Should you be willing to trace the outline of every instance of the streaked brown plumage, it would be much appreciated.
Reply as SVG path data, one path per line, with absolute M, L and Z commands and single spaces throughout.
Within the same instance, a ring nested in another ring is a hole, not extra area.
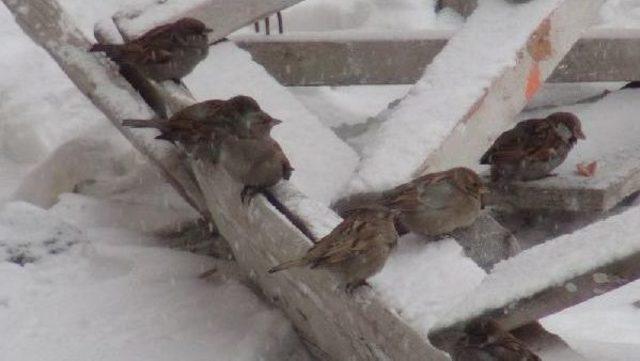
M 392 249 L 397 243 L 398 235 L 394 226 L 394 212 L 381 207 L 352 210 L 339 225 L 329 234 L 318 241 L 302 258 L 281 264 L 269 270 L 269 274 L 294 267 L 304 267 L 329 269 L 341 275 L 346 286 L 347 291 L 350 292 L 359 286 L 366 284 L 366 279 L 378 273 L 383 267 Z
M 456 344 L 452 355 L 453 361 L 541 361 L 540 357 L 535 354 L 529 349 L 525 343 L 518 339 L 508 332 L 502 329 L 500 325 L 493 319 L 483 318 L 472 322 L 465 329 L 465 336 L 460 339 Z
M 138 38 L 123 44 L 94 44 L 89 51 L 94 52 L 105 52 L 108 57 L 117 63 L 130 65 L 146 77 L 158 81 L 173 80 L 177 81 L 191 72 L 199 62 L 206 58 L 209 47 L 207 34 L 211 31 L 201 21 L 191 18 L 183 18 L 173 23 L 160 26 L 149 31 Z
M 169 120 L 158 118 L 147 120 L 124 120 L 122 125 L 133 127 L 146 127 L 159 129 L 162 133 L 156 138 L 166 140 L 174 143 L 179 142 L 189 151 L 194 153 L 197 158 L 201 158 L 205 153 L 209 154 L 208 158 L 217 162 L 220 143 L 225 136 L 232 134 L 241 139 L 250 138 L 261 138 L 269 135 L 272 128 L 282 121 L 273 118 L 263 111 L 254 99 L 247 96 L 239 95 L 226 100 L 209 100 L 191 105 L 176 113 Z
M 481 195 L 487 191 L 480 177 L 472 170 L 462 167 L 458 167 L 446 171 L 424 175 L 408 183 L 399 186 L 385 193 L 380 201 L 383 206 L 400 211 L 398 221 L 410 231 L 429 236 L 437 236 L 447 234 L 458 228 L 470 226 L 480 213 L 482 206 Z
M 549 176 L 551 171 L 559 166 L 566 158 L 569 152 L 579 139 L 585 139 L 579 118 L 572 113 L 560 112 L 554 113 L 543 119 L 530 119 L 520 122 L 512 129 L 501 134 L 486 153 L 482 157 L 479 163 L 491 165 L 491 177 L 493 181 L 523 181 L 539 179 Z

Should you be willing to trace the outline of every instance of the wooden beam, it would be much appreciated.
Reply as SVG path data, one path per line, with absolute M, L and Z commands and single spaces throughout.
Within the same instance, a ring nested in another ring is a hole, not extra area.
M 497 320 L 508 329 L 514 329 L 555 313 L 613 290 L 640 279 L 640 251 L 634 253 L 597 268 L 588 271 L 543 289 L 528 297 L 510 301 L 498 307 L 492 307 L 488 309 L 478 309 L 475 315 L 460 322 L 444 325 L 431 331 L 430 338 L 434 345 L 446 350 L 450 346 L 452 336 L 466 324 L 477 317 L 490 317 Z
M 365 289 L 352 296 L 337 290 L 337 280 L 328 272 L 313 270 L 295 270 L 276 275 L 267 275 L 266 270 L 275 264 L 299 255 L 311 244 L 310 240 L 267 200 L 259 195 L 247 206 L 239 203 L 239 193 L 242 186 L 232 181 L 225 172 L 209 164 L 198 163 L 193 166 L 199 184 L 206 188 L 203 198 L 196 198 L 210 207 L 215 222 L 222 222 L 223 235 L 232 240 L 233 253 L 246 274 L 258 283 L 263 292 L 287 313 L 308 343 L 324 359 L 345 360 L 399 359 L 408 360 L 446 360 L 446 355 L 434 348 L 420 335 L 377 299 L 375 292 Z M 161 147 L 164 143 L 152 139 L 153 135 L 151 131 L 130 131 L 121 127 L 119 120 L 125 117 L 145 118 L 153 115 L 138 96 L 110 64 L 91 54 L 87 54 L 88 43 L 54 0 L 31 0 L 27 4 L 6 0 L 6 4 L 19 18 L 34 40 L 45 43 L 46 48 L 74 82 L 127 137 L 132 143 L 143 142 L 142 149 L 155 158 L 157 149 L 175 153 L 174 146 Z M 304 221 L 316 238 L 327 234 L 340 220 L 329 209 L 306 198 L 285 181 L 273 189 L 274 199 Z M 163 85 L 155 87 L 167 101 L 169 112 L 182 107 L 194 101 L 180 87 Z M 183 167 L 190 163 L 182 158 L 173 165 Z M 159 160 L 153 163 L 161 168 L 166 165 Z M 185 167 L 188 174 L 191 168 Z
M 488 0 L 483 2 L 429 66 L 422 77 L 403 99 L 393 103 L 380 117 L 386 119 L 379 128 L 370 130 L 372 139 L 362 150 L 363 158 L 348 191 L 352 193 L 384 189 L 425 173 L 461 166 L 475 167 L 478 157 L 499 133 L 511 126 L 512 120 L 533 97 L 585 29 L 589 27 L 598 13 L 602 0 L 540 0 L 517 6 L 510 5 L 501 0 Z M 522 25 L 517 37 L 505 30 L 506 23 L 512 26 Z M 469 67 L 464 55 L 468 48 L 470 58 L 476 56 L 479 63 Z M 485 38 L 477 36 L 486 31 L 493 35 Z M 496 42 L 505 43 L 500 47 L 496 47 Z
M 501 263 L 469 294 L 474 296 L 464 298 L 448 312 L 432 330 L 430 338 L 438 345 L 445 344 L 449 337 L 471 320 L 483 316 L 496 318 L 509 329 L 519 327 L 625 285 L 640 278 L 640 244 L 638 240 L 639 227 L 636 221 L 640 213 L 638 209 L 631 210 L 600 221 L 570 234 L 564 235 L 540 245 L 531 248 Z
M 116 14 L 113 19 L 125 37 L 132 38 L 136 37 L 156 26 L 173 21 L 185 16 L 198 18 L 214 30 L 209 36 L 212 41 L 220 39 L 234 31 L 272 14 L 303 1 L 301 0 L 236 0 L 232 1 L 224 0 L 157 0 L 150 4 L 146 4 L 142 7 L 121 12 Z
M 443 48 L 454 33 L 453 31 L 428 31 L 416 33 L 372 33 L 360 35 L 348 34 L 340 35 L 295 33 L 268 37 L 259 35 L 234 35 L 233 39 L 238 45 L 251 53 L 255 61 L 261 64 L 282 84 L 288 86 L 334 86 L 359 85 L 413 84 L 421 77 L 426 67 Z M 640 79 L 640 67 L 636 66 L 640 55 L 640 29 L 594 29 L 586 33 L 574 46 L 549 77 L 548 82 L 579 82 L 628 81 Z
M 165 178 L 184 199 L 205 217 L 209 219 L 209 214 L 195 179 L 184 163 L 182 155 L 169 145 L 161 145 L 153 139 L 153 135 L 148 131 L 132 130 L 121 127 L 120 121 L 126 118 L 151 118 L 154 114 L 130 85 L 121 77 L 113 66 L 104 61 L 103 57 L 87 51 L 91 44 L 74 25 L 56 1 L 38 0 L 21 1 L 3 0 L 23 30 L 39 45 L 45 49 L 80 90 L 111 122 L 132 145 L 158 167 Z

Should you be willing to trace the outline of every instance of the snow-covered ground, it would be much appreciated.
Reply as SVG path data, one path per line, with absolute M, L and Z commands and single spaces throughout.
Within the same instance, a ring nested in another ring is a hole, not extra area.
M 283 315 L 253 294 L 228 263 L 167 248 L 165 235 L 197 217 L 74 87 L 51 59 L 23 35 L 4 6 L 0 5 L 0 41 L 6 51 L 0 52 L 0 214 L 0 360 L 56 360 L 305 360 L 309 359 L 293 329 Z M 212 51 L 216 74 L 209 68 L 198 69 L 186 82 L 199 97 L 227 97 L 241 91 L 258 97 L 269 111 L 284 119 L 296 117 L 312 131 L 305 133 L 294 127 L 275 132 L 291 153 L 311 133 L 322 134 L 323 141 L 343 144 L 324 129 L 313 128 L 317 118 L 354 147 L 367 121 L 408 90 L 407 86 L 281 89 L 258 67 L 251 66 L 246 55 L 226 45 Z M 450 304 L 481 282 L 485 274 L 461 254 L 462 250 L 451 240 L 423 247 L 419 240 L 408 237 L 382 273 L 372 280 L 390 303 L 409 312 L 401 315 L 427 328 Z M 632 304 L 640 299 L 640 282 L 635 283 L 544 320 L 544 324 L 595 361 L 637 361 L 640 353 L 640 309 Z M 401 31 L 458 27 L 463 20 L 451 12 L 435 15 L 432 0 L 308 0 L 284 12 L 286 31 Z M 89 37 L 94 23 L 131 2 L 126 0 L 58 0 Z M 599 105 L 571 106 L 572 111 L 583 112 L 591 128 L 600 116 L 608 121 L 636 115 L 635 90 L 609 96 Z M 322 202 L 332 201 L 357 159 L 345 159 L 335 176 L 341 179 L 325 186 L 313 167 L 301 170 L 300 187 Z M 602 26 L 640 27 L 640 0 L 609 0 L 602 11 Z M 580 85 L 558 90 L 558 86 L 543 93 L 534 106 L 569 104 L 602 88 Z M 384 294 L 394 287 L 411 291 L 442 289 L 422 299 L 428 304 L 416 305 L 410 294 Z M 417 274 L 401 281 L 397 271 L 413 261 Z M 224 76 L 231 73 L 236 63 L 244 65 L 242 82 Z M 209 280 L 199 279 L 198 274 L 217 266 L 220 271 Z M 309 162 L 313 154 L 292 154 L 295 162 Z M 624 128 L 615 127 L 601 137 L 623 134 Z M 588 146 L 585 157 L 591 159 L 595 142 Z

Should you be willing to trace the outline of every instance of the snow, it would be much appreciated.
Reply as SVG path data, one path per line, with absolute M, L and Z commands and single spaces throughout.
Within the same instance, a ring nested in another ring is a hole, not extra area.
M 637 171 L 640 164 L 637 154 L 640 150 L 637 140 L 637 136 L 640 132 L 640 124 L 636 121 L 637 115 L 640 110 L 640 104 L 636 101 L 640 93 L 639 89 L 628 89 L 620 91 L 616 91 L 605 96 L 597 102 L 542 109 L 523 113 L 519 116 L 519 120 L 529 118 L 545 116 L 553 112 L 566 111 L 574 113 L 581 119 L 582 127 L 587 139 L 579 141 L 564 163 L 554 171 L 558 176 L 531 183 L 536 184 L 543 183 L 545 187 L 562 188 L 570 187 L 606 190 Z M 576 172 L 576 165 L 580 163 L 589 163 L 597 161 L 598 167 L 597 171 L 593 177 L 581 177 Z
M 637 235 L 640 231 L 640 208 L 635 207 L 619 215 L 597 222 L 571 234 L 565 235 L 531 248 L 510 259 L 498 263 L 491 272 L 473 292 L 473 297 L 467 297 L 461 302 L 453 307 L 447 315 L 439 320 L 441 325 L 450 325 L 487 310 L 502 307 L 513 301 L 533 295 L 549 287 L 562 285 L 577 276 L 624 258 L 640 251 L 640 240 Z
M 450 308 L 451 304 L 461 301 L 471 291 L 478 286 L 485 276 L 485 272 L 470 259 L 464 255 L 462 247 L 452 239 L 428 243 L 422 238 L 412 234 L 401 237 L 397 247 L 385 266 L 383 271 L 369 280 L 385 303 L 425 337 L 430 329 L 445 312 Z
M 362 160 L 348 192 L 360 192 L 384 190 L 408 180 L 423 162 L 427 154 L 435 150 L 486 90 L 494 79 L 516 62 L 516 51 L 525 44 L 531 31 L 537 27 L 539 22 L 557 6 L 558 0 L 540 0 L 517 6 L 506 5 L 503 0 L 483 1 L 473 17 L 469 18 L 464 31 L 458 32 L 428 67 L 424 75 L 408 93 L 397 108 L 391 110 L 385 122 L 380 125 L 362 151 Z M 470 62 L 462 54 L 473 53 L 475 58 L 481 58 L 483 62 Z M 482 34 L 472 30 L 483 28 Z

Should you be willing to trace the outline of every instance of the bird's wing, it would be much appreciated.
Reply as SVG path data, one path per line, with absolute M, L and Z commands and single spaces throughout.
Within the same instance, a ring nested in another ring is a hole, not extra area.
M 511 361 L 542 361 L 539 357 L 531 351 L 525 343 L 509 334 L 502 337 L 497 341 L 491 345 L 491 353 L 500 360 Z
M 421 196 L 423 189 L 446 180 L 452 176 L 447 172 L 439 172 L 437 173 L 427 174 L 408 183 L 398 186 L 384 195 L 382 201 L 384 205 L 390 208 L 401 210 L 414 210 L 422 205 Z
M 341 263 L 362 253 L 368 250 L 367 236 L 371 236 L 367 232 L 369 228 L 367 221 L 356 219 L 346 219 L 327 236 L 317 243 L 312 250 L 310 251 L 309 255 L 313 254 L 312 268 L 322 265 L 327 265 Z
M 481 158 L 480 164 L 495 164 L 516 162 L 537 152 L 546 146 L 550 134 L 553 134 L 551 126 L 545 119 L 530 119 L 518 123 L 514 128 L 503 133 L 499 136 L 490 148 Z

